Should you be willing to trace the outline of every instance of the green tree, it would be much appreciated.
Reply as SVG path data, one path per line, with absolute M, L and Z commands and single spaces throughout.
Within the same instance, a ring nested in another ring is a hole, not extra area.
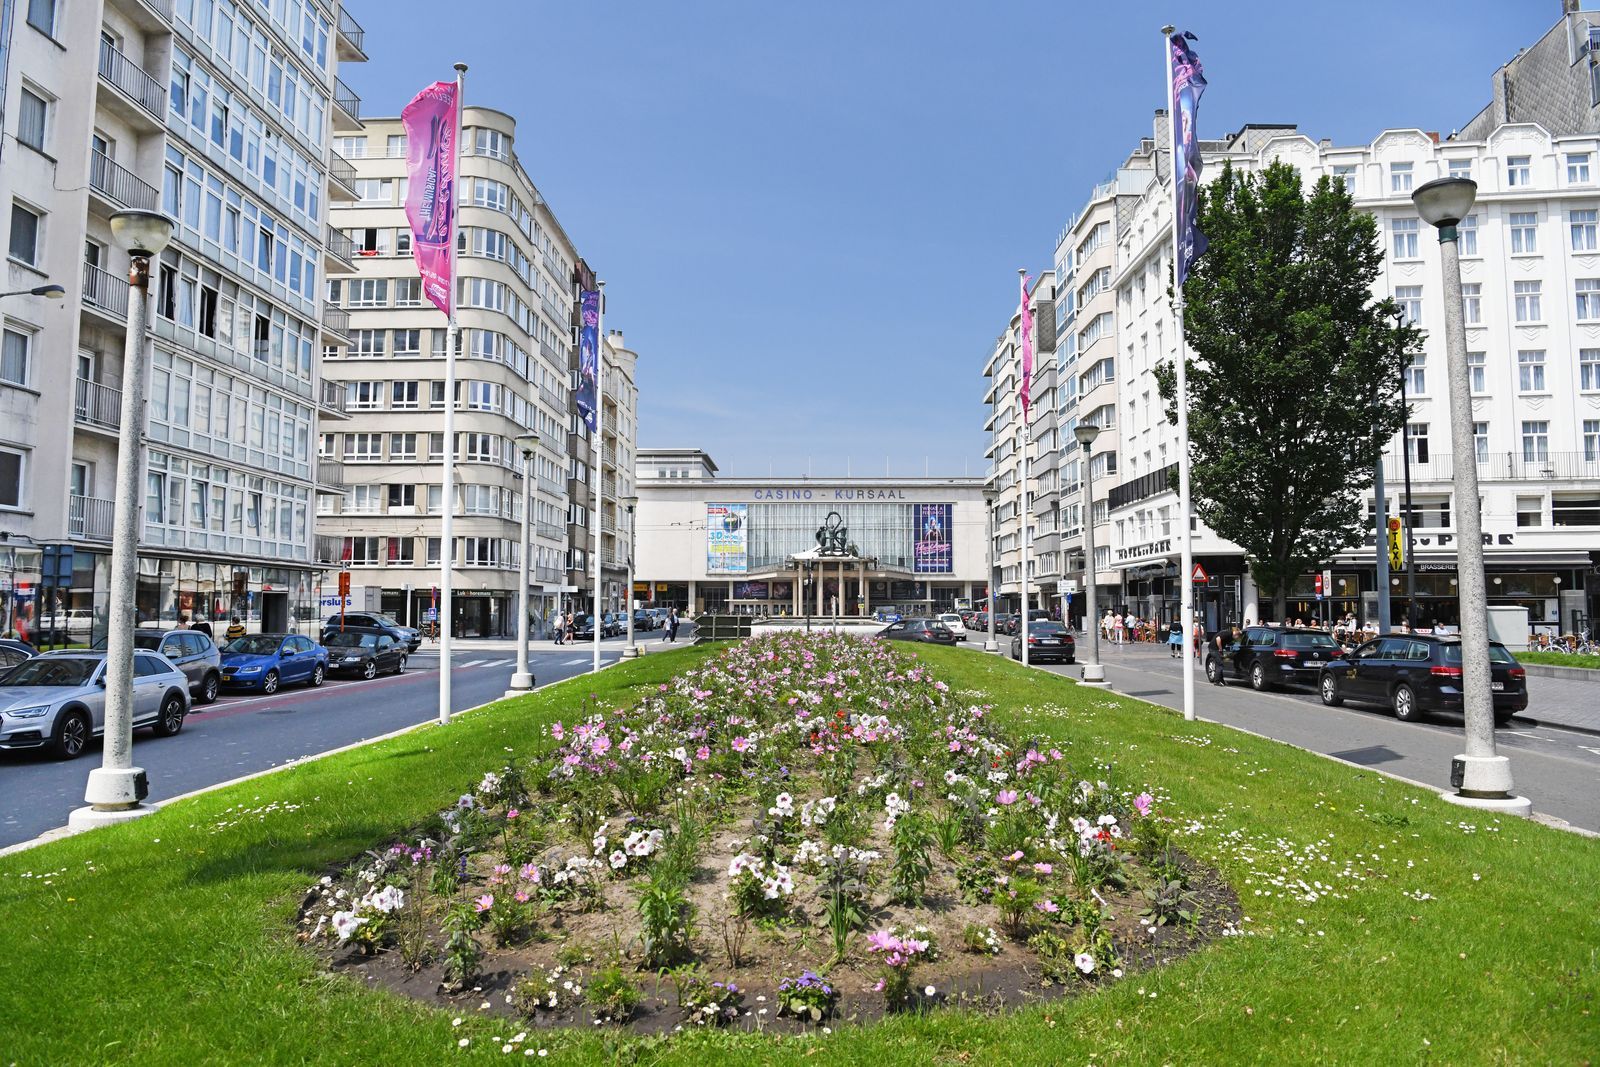
M 1202 191 L 1198 224 L 1210 243 L 1185 285 L 1185 332 L 1191 352 L 1187 367 L 1192 495 L 1195 511 L 1215 532 L 1243 547 L 1256 582 L 1283 620 L 1289 587 L 1297 576 L 1320 567 L 1362 538 L 1362 501 L 1383 446 L 1407 421 L 1398 388 L 1407 351 L 1415 351 L 1421 335 L 1413 326 L 1396 326 L 1394 301 L 1373 296 L 1384 255 L 1373 216 L 1357 211 L 1343 184 L 1320 178 L 1307 197 L 1297 169 L 1279 162 L 1251 175 L 1225 163 L 1219 176 Z M 1169 418 L 1176 421 L 1176 375 L 1170 361 L 1156 370 Z

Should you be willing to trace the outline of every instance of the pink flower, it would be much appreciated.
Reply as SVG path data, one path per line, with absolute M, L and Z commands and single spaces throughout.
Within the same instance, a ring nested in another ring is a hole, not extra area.
M 506 816 L 507 820 L 514 820 L 519 816 L 519 812 L 517 808 L 512 808 L 507 811 Z
M 550 733 L 553 738 L 559 741 L 563 739 L 565 731 L 561 723 L 556 721 L 550 728 Z
M 537 884 L 541 881 L 541 872 L 535 864 L 531 863 L 524 864 L 519 873 L 523 880 Z
M 959 752 L 962 748 L 960 741 L 952 740 L 949 744 L 949 752 Z
M 1147 792 L 1143 792 L 1134 798 L 1133 804 L 1136 810 L 1141 817 L 1148 816 L 1153 807 L 1154 797 Z
M 696 752 L 696 758 L 700 761 L 707 761 L 710 757 L 710 750 L 707 746 L 701 745 Z
M 603 756 L 612 748 L 612 743 L 608 735 L 604 734 L 600 734 L 591 741 L 591 750 L 593 755 L 597 757 Z
M 1042 862 L 1033 864 L 1033 868 L 1035 872 L 1044 875 L 1049 875 L 1053 873 L 1053 866 L 1049 863 Z
M 741 736 L 732 739 L 731 746 L 734 751 L 742 753 L 746 751 L 750 746 L 750 742 L 747 737 Z
M 490 909 L 494 903 L 494 896 L 489 894 L 484 894 L 474 900 L 475 908 L 476 912 L 481 913 Z
M 1014 852 L 1005 859 L 1010 862 L 1016 862 L 1025 858 L 1025 853 L 1020 850 Z
M 519 889 L 514 894 L 514 899 L 520 903 L 526 903 L 530 898 L 526 890 Z
M 1058 749 L 1052 748 L 1050 751 L 1050 757 L 1054 760 L 1059 761 L 1064 758 L 1063 754 Z
M 1049 898 L 1040 901 L 1035 905 L 1036 909 L 1048 914 L 1054 914 L 1060 911 L 1060 907 Z
M 1009 806 L 1015 803 L 1018 798 L 1018 794 L 1013 790 L 1002 790 L 996 796 L 996 801 L 1003 806 Z

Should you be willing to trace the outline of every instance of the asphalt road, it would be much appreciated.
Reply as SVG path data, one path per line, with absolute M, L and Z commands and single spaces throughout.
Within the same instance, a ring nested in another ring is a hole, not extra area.
M 365 681 L 329 679 L 320 689 L 287 688 L 272 696 L 225 695 L 217 703 L 193 709 L 179 735 L 161 740 L 143 729 L 134 734 L 133 762 L 148 771 L 152 800 L 158 801 L 437 718 L 438 654 L 425 645 L 410 658 L 406 674 Z M 64 825 L 71 810 L 82 805 L 88 772 L 101 763 L 99 741 L 77 760 L 63 763 L 35 751 L 0 752 L 0 848 Z M 452 708 L 459 711 L 497 699 L 505 692 L 515 667 L 515 652 L 478 650 L 465 640 L 453 649 Z M 540 686 L 585 672 L 592 667 L 592 647 L 559 647 L 543 642 L 534 645 L 530 665 Z M 618 660 L 624 641 L 613 638 L 602 645 L 602 664 Z
M 1381 707 L 1349 704 L 1339 708 L 1325 707 L 1311 688 L 1256 693 L 1244 682 L 1231 682 L 1225 689 L 1210 685 L 1196 664 L 1196 715 L 1447 790 L 1452 759 L 1464 749 L 1463 718 L 1460 713 L 1440 713 L 1421 723 L 1402 723 Z M 1548 699 L 1556 696 L 1547 679 L 1529 676 L 1530 709 L 1496 732 L 1498 752 L 1510 758 L 1515 793 L 1531 798 L 1536 812 L 1557 817 L 1583 829 L 1600 832 L 1600 737 L 1528 720 L 1537 718 L 1543 691 Z M 1181 710 L 1182 703 L 1181 661 L 1159 648 L 1131 647 L 1101 656 L 1113 691 Z M 1038 668 L 1078 678 L 1082 662 L 1076 666 L 1045 665 Z

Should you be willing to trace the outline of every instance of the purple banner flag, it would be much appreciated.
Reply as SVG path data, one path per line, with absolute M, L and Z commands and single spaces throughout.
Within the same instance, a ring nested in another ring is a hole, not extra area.
M 1196 39 L 1192 33 L 1176 32 L 1169 37 L 1171 82 L 1170 119 L 1172 151 L 1174 223 L 1177 235 L 1176 285 L 1183 287 L 1193 263 L 1207 250 L 1207 240 L 1199 230 L 1197 217 L 1199 181 L 1202 163 L 1197 137 L 1197 112 L 1199 101 L 1207 85 L 1201 63 L 1187 42 Z
M 580 307 L 582 319 L 579 338 L 580 356 L 580 378 L 575 400 L 580 413 L 592 432 L 598 429 L 599 395 L 597 390 L 599 367 L 599 332 L 600 293 L 596 290 L 580 291 Z
M 457 140 L 457 83 L 441 81 L 424 88 L 400 114 L 408 142 L 407 167 L 409 186 L 405 207 L 413 233 L 413 253 L 422 282 L 423 293 L 447 316 L 452 315 L 454 288 L 452 253 L 455 240 L 455 219 Z

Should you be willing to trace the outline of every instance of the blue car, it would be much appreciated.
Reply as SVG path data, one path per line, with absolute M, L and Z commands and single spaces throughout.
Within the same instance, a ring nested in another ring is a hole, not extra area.
M 326 676 L 329 656 L 326 649 L 303 636 L 290 634 L 254 634 L 236 639 L 223 647 L 221 660 L 222 684 L 230 688 L 258 689 L 266 694 L 273 694 L 281 685 L 303 682 L 313 687 L 320 686 Z

